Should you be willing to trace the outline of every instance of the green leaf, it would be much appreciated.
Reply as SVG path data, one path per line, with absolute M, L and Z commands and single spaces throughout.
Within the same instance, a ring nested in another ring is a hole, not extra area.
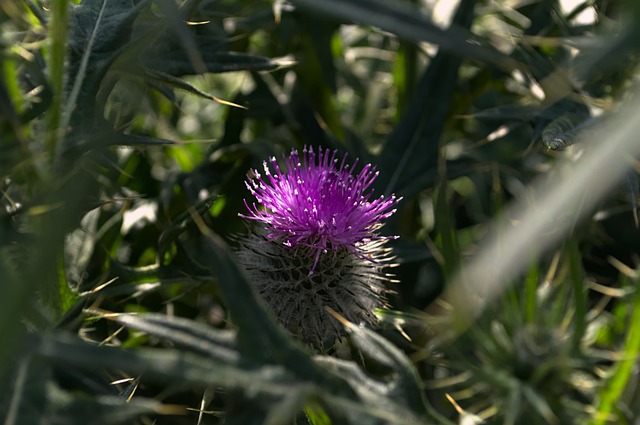
M 246 368 L 241 362 L 220 356 L 214 357 L 167 348 L 158 349 L 140 348 L 128 351 L 113 347 L 99 346 L 81 341 L 79 338 L 61 333 L 37 336 L 33 342 L 33 349 L 37 355 L 68 367 L 72 365 L 85 370 L 94 370 L 98 368 L 123 370 L 134 376 L 144 374 L 146 379 L 156 382 L 178 382 L 191 384 L 198 388 L 205 389 L 211 387 L 220 386 L 232 391 L 250 391 L 254 397 L 279 395 L 284 397 L 293 387 L 294 379 L 283 367 Z
M 221 100 L 214 96 L 203 91 L 181 79 L 177 78 L 165 73 L 149 69 L 145 69 L 145 74 L 155 81 L 161 84 L 188 92 L 209 100 L 213 100 L 219 103 L 245 108 L 241 106 L 230 102 Z
M 196 69 L 192 63 L 188 61 L 186 57 L 181 57 L 185 54 L 177 51 L 174 55 L 169 52 L 157 52 L 152 56 L 146 53 L 144 62 L 147 67 L 167 74 L 176 76 L 201 74 L 205 72 L 218 73 L 248 71 L 266 71 L 292 65 L 292 61 L 285 58 L 279 59 L 271 59 L 254 55 L 237 52 L 226 52 L 212 51 L 204 50 L 204 69 Z
M 4 425 L 40 423 L 44 417 L 48 418 L 49 423 L 62 425 L 85 424 L 127 424 L 143 415 L 156 414 L 183 415 L 187 410 L 181 406 L 166 405 L 156 400 L 139 397 L 133 397 L 127 401 L 123 398 L 115 395 L 100 395 L 93 397 L 86 394 L 79 395 L 79 391 L 73 392 L 62 389 L 54 380 L 51 366 L 29 356 L 20 361 L 10 385 L 6 384 L 0 387 L 0 406 L 5 414 Z M 89 380 L 86 376 L 81 379 Z
M 620 401 L 622 395 L 628 385 L 633 385 L 631 382 L 635 360 L 640 354 L 640 328 L 637 324 L 640 320 L 640 299 L 639 280 L 636 273 L 636 277 L 630 282 L 635 290 L 633 297 L 630 301 L 629 307 L 631 311 L 629 319 L 627 323 L 628 328 L 626 337 L 621 352 L 621 356 L 614 366 L 611 373 L 603 386 L 599 390 L 600 397 L 596 406 L 596 411 L 590 424 L 595 425 L 601 425 L 609 421 L 609 417 L 617 410 L 616 406 Z
M 128 424 L 144 415 L 156 414 L 165 415 L 186 415 L 187 411 L 185 406 L 169 405 L 164 404 L 157 400 L 139 397 L 134 398 L 126 402 L 121 397 L 113 396 L 99 396 L 94 398 L 80 397 L 57 390 L 51 390 L 51 396 L 53 400 L 50 410 L 45 416 L 54 418 L 50 423 L 54 425 L 79 425 L 88 424 L 105 425 Z
M 379 164 L 381 171 L 380 187 L 384 187 L 385 194 L 398 193 L 404 196 L 411 196 L 416 192 L 407 192 L 414 180 L 434 171 L 438 163 L 440 139 L 449 110 L 452 98 L 456 89 L 458 68 L 461 60 L 441 50 L 431 62 L 419 81 L 408 108 L 384 145 Z M 468 26 L 472 21 L 474 0 L 461 1 L 455 21 Z
M 190 209 L 183 212 L 174 219 L 164 230 L 160 236 L 158 243 L 158 258 L 162 260 L 166 251 L 169 249 L 170 244 L 174 242 L 179 235 L 186 231 L 189 227 L 194 225 L 194 215 L 198 215 L 200 216 L 206 213 L 214 202 L 219 196 L 217 192 L 213 192 L 204 199 L 200 201 Z
M 372 361 L 392 371 L 388 376 L 392 379 L 383 378 L 375 385 L 376 391 L 380 391 L 390 399 L 385 401 L 391 404 L 390 409 L 398 409 L 399 414 L 404 411 L 406 416 L 410 416 L 409 412 L 417 417 L 425 419 L 435 419 L 442 423 L 446 423 L 443 417 L 430 406 L 424 397 L 420 376 L 409 358 L 389 341 L 364 326 L 347 325 L 350 339 L 362 354 L 366 360 Z
M 442 29 L 429 20 L 415 5 L 403 1 L 389 2 L 382 0 L 327 0 L 320 2 L 309 0 L 294 0 L 294 4 L 300 5 L 303 9 L 320 13 L 345 22 L 353 21 L 362 25 L 371 25 L 392 33 L 403 39 L 415 42 L 430 42 L 438 45 L 449 53 L 457 56 L 475 59 L 496 65 L 507 69 L 516 67 L 516 62 L 492 48 L 471 43 L 470 40 L 475 38 L 463 26 L 453 25 L 447 29 Z M 462 2 L 471 5 L 475 2 Z
M 106 139 L 109 145 L 114 146 L 160 146 L 173 145 L 177 143 L 177 142 L 171 140 L 163 139 L 155 137 L 150 137 L 141 135 L 129 134 L 122 134 L 114 133 L 110 138 Z
M 589 138 L 588 133 L 588 129 L 597 121 L 593 118 L 585 120 L 583 116 L 579 114 L 569 114 L 555 119 L 542 131 L 542 141 L 547 148 L 554 150 L 560 150 L 576 143 L 585 138 Z
M 311 425 L 332 425 L 331 419 L 321 406 L 314 403 L 311 403 L 306 406 L 304 410 L 307 417 Z
M 188 351 L 217 358 L 221 361 L 232 363 L 237 362 L 240 354 L 236 351 L 236 342 L 235 333 L 227 330 L 219 330 L 187 319 L 159 314 L 146 314 L 142 315 L 128 314 L 104 313 L 105 317 L 128 327 L 142 331 L 149 335 L 153 335 L 174 343 Z M 96 315 L 99 317 L 103 314 L 97 310 Z
M 542 110 L 540 106 L 522 105 L 502 105 L 475 112 L 469 116 L 480 120 L 505 122 L 508 121 L 530 121 L 542 114 Z

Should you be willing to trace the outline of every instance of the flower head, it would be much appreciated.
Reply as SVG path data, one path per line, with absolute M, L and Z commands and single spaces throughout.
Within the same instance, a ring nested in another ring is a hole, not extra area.
M 251 214 L 242 216 L 265 224 L 266 237 L 290 247 L 305 249 L 315 254 L 314 269 L 321 254 L 331 251 L 336 252 L 344 249 L 360 257 L 368 255 L 365 249 L 373 241 L 390 239 L 377 233 L 383 221 L 397 211 L 394 207 L 399 200 L 395 196 L 372 199 L 372 191 L 367 191 L 378 175 L 371 164 L 367 164 L 357 174 L 347 162 L 347 154 L 340 160 L 337 156 L 337 151 L 321 150 L 316 154 L 312 148 L 305 147 L 301 158 L 295 149 L 286 161 L 286 171 L 281 171 L 274 156 L 264 163 L 264 177 L 256 169 L 246 185 L 262 207 L 244 202 Z
M 375 309 L 386 306 L 384 283 L 392 276 L 383 272 L 384 267 L 393 266 L 391 250 L 384 245 L 390 238 L 378 234 L 382 221 L 394 213 L 398 200 L 395 196 L 374 198 L 369 188 L 378 175 L 369 163 L 358 172 L 348 165 L 346 155 L 339 160 L 335 151 L 321 150 L 317 153 L 305 147 L 301 158 L 295 149 L 288 158 L 284 158 L 286 168 L 281 170 L 274 157 L 264 164 L 264 177 L 255 169 L 245 185 L 257 200 L 258 205 L 245 202 L 250 214 L 240 216 L 263 224 L 239 240 L 238 261 L 254 284 L 257 292 L 284 327 L 304 342 L 322 351 L 332 348 L 345 334 L 344 327 L 326 312 L 330 309 L 337 312 L 350 322 L 372 324 L 376 322 Z

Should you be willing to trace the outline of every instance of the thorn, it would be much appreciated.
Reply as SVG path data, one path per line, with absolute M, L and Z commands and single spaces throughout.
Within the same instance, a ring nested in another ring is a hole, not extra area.
M 404 330 L 401 326 L 400 324 L 395 324 L 395 327 L 396 329 L 407 341 L 412 342 L 413 342 L 411 338 Z
M 453 406 L 461 417 L 459 423 L 461 425 L 475 425 L 483 423 L 484 419 L 476 415 L 467 412 L 459 406 L 452 396 L 447 393 L 445 395 L 449 401 Z
M 325 310 L 330 314 L 344 326 L 348 329 L 351 329 L 355 327 L 355 325 L 349 321 L 337 312 L 330 307 L 326 306 L 325 305 Z
M 248 110 L 248 108 L 244 106 L 228 101 L 218 98 L 214 96 L 211 96 L 211 100 L 223 105 L 235 107 L 243 109 Z

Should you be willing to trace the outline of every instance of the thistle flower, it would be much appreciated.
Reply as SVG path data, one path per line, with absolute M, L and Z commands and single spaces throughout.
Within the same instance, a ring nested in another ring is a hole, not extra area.
M 282 172 L 274 156 L 264 163 L 264 177 L 255 169 L 246 182 L 247 187 L 259 204 L 244 202 L 250 214 L 240 216 L 260 223 L 260 227 L 241 241 L 239 260 L 255 284 L 259 294 L 286 328 L 305 342 L 322 350 L 331 347 L 344 333 L 343 329 L 326 311 L 330 307 L 351 322 L 372 324 L 376 319 L 373 310 L 386 304 L 384 282 L 390 277 L 381 270 L 390 264 L 392 257 L 385 243 L 394 237 L 382 236 L 378 233 L 383 221 L 396 211 L 395 206 L 400 199 L 393 196 L 372 199 L 373 193 L 368 190 L 378 174 L 370 163 L 357 172 L 348 164 L 346 155 L 339 160 L 336 151 L 321 150 L 316 154 L 312 148 L 305 147 L 301 159 L 296 149 L 285 159 L 286 169 Z

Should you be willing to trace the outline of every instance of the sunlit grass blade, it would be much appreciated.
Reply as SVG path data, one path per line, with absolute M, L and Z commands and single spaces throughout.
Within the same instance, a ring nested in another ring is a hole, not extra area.
M 620 359 L 613 367 L 612 373 L 600 390 L 598 403 L 596 407 L 596 411 L 590 424 L 595 425 L 602 425 L 609 422 L 614 414 L 619 408 L 616 403 L 619 403 L 625 389 L 629 385 L 632 378 L 633 370 L 640 355 L 640 322 L 640 299 L 639 280 L 636 273 L 636 277 L 622 279 L 633 285 L 635 292 L 628 307 L 631 311 L 629 319 L 627 323 L 628 328 L 624 344 L 619 354 Z

